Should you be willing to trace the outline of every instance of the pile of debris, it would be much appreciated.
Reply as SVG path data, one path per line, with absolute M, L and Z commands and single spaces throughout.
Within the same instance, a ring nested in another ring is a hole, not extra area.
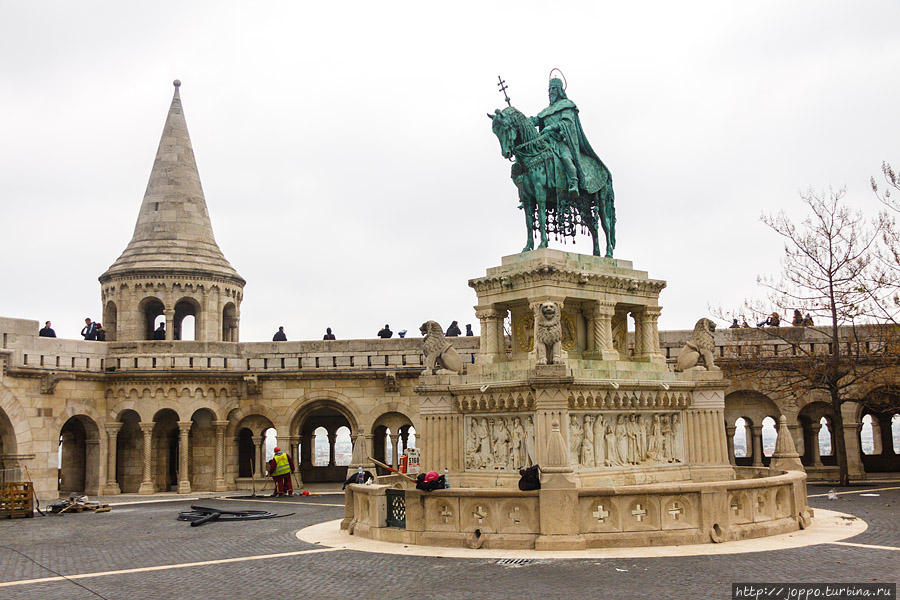
M 58 500 L 57 502 L 53 503 L 48 506 L 52 514 L 56 514 L 90 512 L 96 513 L 109 512 L 111 509 L 109 505 L 96 502 L 89 501 L 87 495 L 80 495 L 71 492 L 68 498 Z

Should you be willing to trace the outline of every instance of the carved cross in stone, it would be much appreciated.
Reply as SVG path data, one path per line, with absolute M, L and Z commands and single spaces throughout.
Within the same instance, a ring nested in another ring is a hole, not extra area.
M 761 492 L 757 494 L 756 503 L 756 508 L 757 514 L 764 513 L 765 509 L 767 503 L 765 494 Z
M 743 508 L 739 499 L 735 498 L 732 502 L 730 506 L 731 510 L 736 514 L 738 514 L 742 509 Z
M 515 524 L 519 524 L 521 522 L 520 515 L 519 517 L 520 510 L 518 506 L 517 506 L 513 508 L 512 512 L 509 513 L 509 517 Z
M 486 510 L 480 505 L 478 505 L 473 513 L 473 517 L 477 520 L 479 524 L 482 524 L 484 519 L 487 518 L 488 514 Z
M 647 515 L 647 511 L 642 506 L 639 502 L 634 510 L 630 513 L 635 517 L 638 522 L 642 522 L 643 518 Z
M 684 512 L 683 508 L 679 502 L 673 502 L 670 509 L 667 512 L 672 516 L 673 520 L 679 520 L 679 516 Z
M 440 515 L 442 518 L 445 524 L 449 523 L 450 519 L 453 515 L 448 506 L 444 505 L 441 509 Z
M 606 519 L 609 515 L 609 512 L 605 510 L 602 504 L 598 504 L 592 514 L 600 523 L 604 523 Z

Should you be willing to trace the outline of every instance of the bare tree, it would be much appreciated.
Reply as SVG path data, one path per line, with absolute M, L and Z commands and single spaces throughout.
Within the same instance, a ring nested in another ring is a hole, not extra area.
M 815 345 L 800 343 L 792 327 L 765 327 L 766 334 L 789 344 L 790 351 L 779 356 L 746 358 L 736 363 L 735 367 L 752 370 L 770 393 L 793 394 L 816 392 L 828 394 L 832 408 L 835 450 L 842 485 L 849 485 L 848 467 L 841 406 L 861 384 L 869 384 L 883 378 L 887 381 L 897 372 L 898 358 L 892 338 L 896 333 L 897 306 L 888 292 L 877 287 L 881 274 L 883 243 L 889 222 L 881 216 L 871 220 L 844 205 L 844 189 L 823 194 L 811 192 L 800 194 L 810 213 L 799 225 L 781 212 L 776 215 L 763 215 L 762 221 L 785 240 L 782 273 L 776 277 L 759 277 L 758 282 L 769 290 L 768 306 L 797 309 L 812 316 L 817 325 L 811 327 L 828 343 Z M 746 308 L 759 316 L 767 313 L 759 302 L 746 302 Z
M 870 288 L 888 292 L 892 295 L 890 299 L 895 309 L 900 306 L 900 230 L 894 218 L 900 214 L 900 178 L 889 163 L 883 162 L 881 169 L 884 181 L 881 187 L 873 176 L 870 181 L 873 191 L 886 208 L 880 217 L 883 221 L 883 234 L 882 238 L 883 246 L 877 257 L 878 264 L 873 273 L 874 280 L 869 283 Z

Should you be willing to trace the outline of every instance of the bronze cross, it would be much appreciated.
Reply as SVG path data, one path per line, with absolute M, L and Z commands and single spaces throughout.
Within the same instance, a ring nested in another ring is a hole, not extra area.
M 506 93 L 507 87 L 505 82 L 499 74 L 498 76 L 498 86 L 500 90 L 504 95 L 504 98 L 508 105 L 511 106 L 510 99 Z

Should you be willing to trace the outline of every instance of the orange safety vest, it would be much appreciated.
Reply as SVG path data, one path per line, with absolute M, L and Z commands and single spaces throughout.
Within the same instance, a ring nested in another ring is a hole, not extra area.
M 274 454 L 273 458 L 275 462 L 275 468 L 271 475 L 276 476 L 285 475 L 291 472 L 291 469 L 288 457 L 284 452 Z

